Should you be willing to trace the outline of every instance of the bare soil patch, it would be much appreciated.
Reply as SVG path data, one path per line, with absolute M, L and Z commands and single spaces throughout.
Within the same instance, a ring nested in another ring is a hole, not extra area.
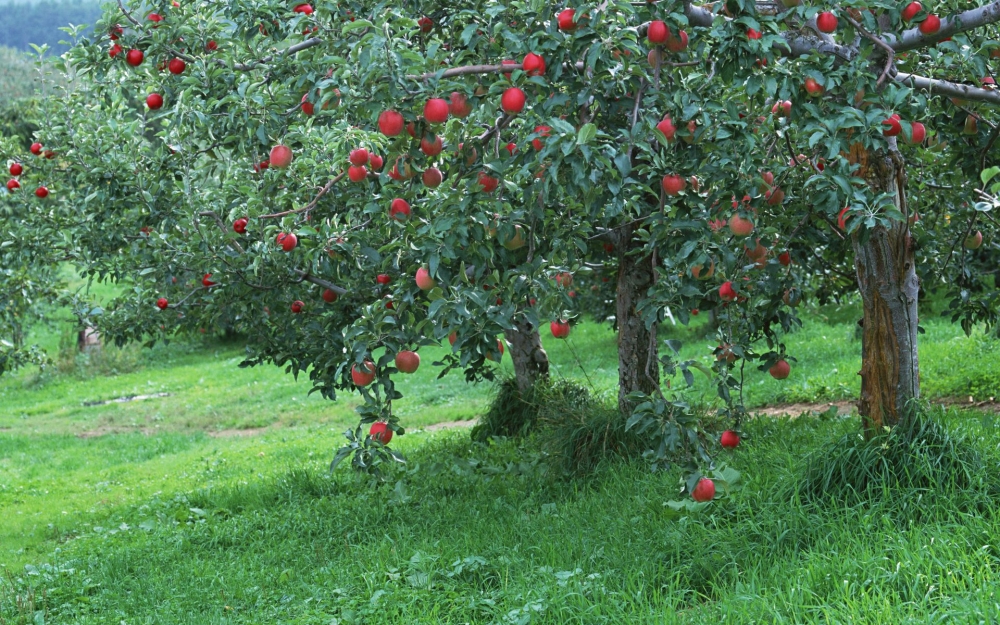
M 130 395 L 108 400 L 93 401 L 83 402 L 83 406 L 87 407 L 100 406 L 115 403 L 125 403 L 135 401 L 139 401 L 157 398 L 168 397 L 172 394 L 163 392 L 165 393 L 160 393 L 145 395 Z
M 477 422 L 476 418 L 471 420 L 468 420 L 445 422 L 428 425 L 422 429 L 429 432 L 442 430 L 469 427 L 473 427 Z
M 836 406 L 839 414 L 849 414 L 856 410 L 856 405 L 854 401 L 839 401 L 835 402 L 811 403 L 796 403 L 762 407 L 748 410 L 752 414 L 772 417 L 785 416 L 797 417 L 802 415 L 819 414 L 825 413 L 832 406 Z

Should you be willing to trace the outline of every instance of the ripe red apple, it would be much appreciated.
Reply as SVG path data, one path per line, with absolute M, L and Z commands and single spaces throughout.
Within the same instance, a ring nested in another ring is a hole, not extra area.
M 376 278 L 377 284 L 382 285 L 388 285 L 391 281 L 391 277 L 387 274 L 378 274 Z
M 893 114 L 887 119 L 882 122 L 882 126 L 887 126 L 883 130 L 883 135 L 887 137 L 893 137 L 899 135 L 902 130 L 901 124 L 899 122 L 901 117 L 897 114 Z
M 694 278 L 700 280 L 705 280 L 714 276 L 715 265 L 713 260 L 711 260 L 709 268 L 705 271 L 703 265 L 695 265 L 691 267 L 691 273 Z
M 175 75 L 179 75 L 183 73 L 186 69 L 186 63 L 182 60 L 178 58 L 173 58 L 169 63 L 168 68 L 170 72 Z
M 297 245 L 298 241 L 296 235 L 292 233 L 280 233 L 277 237 L 277 242 L 285 252 L 291 252 Z
M 425 103 L 424 112 L 424 118 L 430 123 L 443 123 L 447 121 L 449 110 L 449 105 L 446 100 L 439 98 L 431 98 Z
M 758 263 L 766 257 L 768 253 L 768 249 L 766 247 L 762 246 L 759 239 L 757 239 L 753 248 L 745 246 L 745 252 L 748 258 Z
M 718 292 L 721 300 L 725 302 L 733 302 L 736 298 L 736 294 L 731 281 L 726 281 L 719 287 Z
M 245 234 L 248 223 L 248 219 L 244 218 L 240 218 L 235 220 L 233 224 L 233 229 L 236 233 Z
M 437 167 L 430 167 L 425 170 L 422 175 L 423 184 L 429 188 L 436 188 L 443 182 L 443 174 Z
M 151 110 L 157 110 L 161 108 L 163 104 L 163 97 L 159 94 L 154 93 L 147 96 L 146 102 L 147 106 Z
M 157 23 L 161 22 L 163 19 L 163 17 L 157 13 L 151 13 L 147 16 L 147 20 Z
M 754 231 L 754 224 L 750 219 L 746 219 L 737 214 L 733 214 L 728 221 L 729 228 L 733 235 L 738 236 L 748 236 Z
M 497 362 L 501 361 L 505 351 L 504 343 L 499 339 L 497 339 L 497 346 L 499 353 L 499 357 L 496 357 L 492 354 L 487 354 L 486 359 L 492 361 Z
M 420 146 L 421 151 L 427 156 L 431 157 L 436 156 L 443 151 L 443 144 L 442 139 L 438 136 L 434 135 L 432 139 L 430 139 L 426 136 L 421 139 Z
M 731 430 L 725 430 L 721 436 L 720 443 L 723 448 L 730 449 L 735 449 L 738 445 L 740 441 L 739 435 L 735 432 Z
M 259 173 L 269 168 L 270 166 L 270 161 L 266 159 L 258 164 L 253 165 L 253 169 L 255 173 Z
M 824 11 L 819 14 L 816 19 L 817 27 L 822 33 L 833 33 L 837 28 L 838 21 L 836 17 L 832 12 Z
M 450 345 L 454 346 L 455 343 L 457 339 L 457 332 L 454 331 L 449 334 L 448 338 Z
M 983 242 L 983 236 L 981 231 L 976 231 L 975 234 L 971 235 L 965 239 L 964 245 L 967 249 L 972 250 L 976 250 L 980 248 Z
M 567 338 L 570 332 L 570 325 L 568 322 L 561 320 L 555 320 L 550 323 L 550 330 L 554 338 L 561 339 Z
M 38 142 L 34 142 L 30 147 L 30 152 L 35 155 L 41 154 L 43 145 Z
M 516 65 L 518 64 L 515 60 L 505 59 L 501 61 L 501 65 Z M 485 95 L 486 91 L 485 87 L 482 87 L 482 94 L 477 89 L 476 95 Z M 507 80 L 511 79 L 511 72 L 505 72 L 504 75 Z
M 11 176 L 18 176 L 22 174 L 23 170 L 23 166 L 19 163 L 14 162 L 10 165 L 9 169 Z
M 277 145 L 271 149 L 269 156 L 269 164 L 274 167 L 279 168 L 285 168 L 289 166 L 292 161 L 293 156 L 292 151 L 290 148 L 284 145 Z
M 792 262 L 790 254 L 788 251 L 785 251 L 780 254 L 778 258 L 780 264 L 784 266 L 789 266 Z
M 771 366 L 768 371 L 772 377 L 778 380 L 783 380 L 787 378 L 790 372 L 790 366 L 788 362 L 783 359 L 781 359 Z
M 349 153 L 349 162 L 355 166 L 360 166 L 367 165 L 369 161 L 369 154 L 367 148 L 356 148 Z
M 108 54 L 109 53 L 110 58 L 115 58 L 124 51 L 123 49 L 117 42 L 110 47 Z
M 713 480 L 706 478 L 701 478 L 698 482 L 692 494 L 692 498 L 697 502 L 708 502 L 715 498 L 715 486 Z
M 929 14 L 924 21 L 919 24 L 919 31 L 925 35 L 932 35 L 938 32 L 941 26 L 941 21 L 939 17 L 933 14 Z
M 915 1 L 910 3 L 901 11 L 901 17 L 904 22 L 910 22 L 923 8 L 920 2 Z
M 484 171 L 479 173 L 477 181 L 484 193 L 493 193 L 497 188 L 500 181 L 496 178 L 491 176 L 486 172 Z
M 10 179 L 6 184 L 8 191 L 12 192 L 20 188 L 20 183 L 14 179 Z
M 212 40 L 209 40 L 206 45 L 206 49 L 209 51 L 215 51 L 218 49 L 218 45 L 216 41 Z
M 501 105 L 503 110 L 509 114 L 516 114 L 522 112 L 524 108 L 526 100 L 526 95 L 520 88 L 512 87 L 505 90 L 501 99 Z
M 518 150 L 516 143 L 512 142 L 509 142 L 505 147 L 505 148 L 508 152 L 510 156 L 513 156 Z
M 762 33 L 752 28 L 747 28 L 747 36 L 749 40 L 758 40 L 762 38 Z
M 55 152 L 51 150 L 45 150 L 43 154 L 43 157 L 47 159 L 51 159 L 55 157 Z
M 790 117 L 791 108 L 792 104 L 789 100 L 776 102 L 772 107 L 772 114 L 778 115 L 780 117 Z
M 373 171 L 380 171 L 384 163 L 383 159 L 380 155 L 372 154 L 369 158 L 369 163 L 371 166 Z
M 571 8 L 567 8 L 557 14 L 558 27 L 560 30 L 570 32 L 576 29 L 577 25 L 575 21 L 575 10 Z
M 535 126 L 534 132 L 540 136 L 538 137 L 546 137 L 550 136 L 551 127 L 543 125 Z M 536 151 L 540 151 L 543 146 L 543 142 L 540 138 L 536 138 L 531 141 L 533 147 Z
M 851 207 L 845 206 L 838 214 L 838 218 L 837 220 L 838 226 L 842 231 L 846 231 L 847 226 L 846 223 L 850 216 L 847 214 Z
M 676 129 L 669 115 L 665 115 L 663 119 L 658 123 L 656 127 L 664 136 L 667 141 L 670 142 L 675 141 Z
M 768 190 L 765 195 L 768 204 L 774 206 L 781 205 L 785 197 L 784 191 L 779 187 L 775 187 L 775 188 Z
M 465 95 L 459 92 L 452 92 L 450 101 L 449 110 L 450 114 L 459 118 L 466 118 L 471 112 L 472 108 Z
M 807 93 L 811 97 L 818 97 L 823 95 L 824 91 L 824 87 L 817 82 L 813 77 L 807 77 L 804 82 L 804 87 Z
M 419 267 L 414 278 L 417 285 L 421 290 L 428 291 L 436 287 L 436 281 L 432 278 L 428 269 L 424 267 Z
M 688 47 L 689 39 L 687 33 L 681 29 L 676 37 L 668 31 L 668 36 L 666 42 L 666 48 L 670 51 L 676 53 L 684 51 Z
M 323 291 L 321 298 L 327 303 L 334 303 L 338 298 L 338 294 L 331 289 L 328 288 Z
M 399 135 L 403 131 L 404 125 L 403 116 L 398 112 L 394 110 L 388 110 L 381 113 L 378 119 L 378 126 L 381 133 L 390 137 Z
M 911 124 L 911 132 L 909 140 L 908 138 L 908 143 L 915 145 L 921 144 L 926 139 L 926 130 L 924 125 L 918 121 Z
M 353 165 L 348 168 L 348 177 L 350 181 L 356 183 L 364 181 L 367 177 L 367 168 L 363 166 L 353 166 Z
M 978 133 L 978 122 L 977 118 L 973 114 L 969 114 L 966 118 L 964 123 L 963 134 L 968 135 L 974 135 Z
M 307 15 L 311 15 L 314 11 L 313 7 L 310 4 L 304 3 L 296 5 L 293 9 L 293 12 L 302 14 Z
M 35 194 L 38 198 L 42 199 L 46 198 L 49 194 L 49 190 L 45 186 L 41 186 L 36 189 Z
M 293 301 L 290 307 L 292 313 L 297 314 L 301 313 L 303 311 L 305 304 L 301 300 Z
M 669 31 L 667 26 L 662 20 L 655 20 L 650 22 L 647 31 L 647 38 L 650 44 L 657 45 L 665 43 L 669 35 Z
M 534 53 L 528 53 L 522 61 L 522 69 L 530 76 L 540 76 L 544 74 L 546 70 L 546 65 L 543 57 Z
M 352 380 L 355 385 L 359 387 L 367 386 L 374 380 L 376 373 L 376 369 L 374 363 L 370 360 L 366 360 L 362 363 L 353 365 L 351 370 Z
M 144 58 L 144 54 L 142 50 L 136 49 L 132 49 L 127 52 L 126 57 L 126 62 L 130 65 L 134 67 L 139 65 L 143 62 Z
M 420 357 L 416 352 L 408 350 L 403 350 L 398 352 L 395 358 L 395 366 L 400 372 L 409 374 L 413 373 L 418 369 L 420 362 Z
M 669 174 L 664 176 L 661 182 L 663 190 L 667 195 L 674 196 L 678 195 L 685 187 L 685 181 L 683 177 L 675 174 Z
M 732 349 L 731 345 L 727 343 L 723 343 L 717 347 L 719 353 L 716 356 L 717 361 L 725 360 L 728 364 L 732 364 L 737 358 Z
M 573 274 L 566 272 L 560 272 L 555 277 L 555 281 L 558 286 L 566 288 L 572 286 L 573 282 Z
M 429 33 L 433 30 L 434 22 L 430 18 L 426 16 L 422 16 L 417 20 L 420 31 L 425 34 Z
M 379 421 L 372 424 L 368 435 L 375 441 L 377 441 L 383 445 L 388 445 L 393 436 L 393 430 L 391 430 L 386 422 Z
M 156 302 L 156 306 L 161 310 L 163 310 L 167 308 L 169 304 L 168 300 L 166 298 L 160 297 Z
M 994 78 L 990 76 L 986 76 L 981 79 L 981 84 L 984 89 L 991 90 L 996 87 L 996 82 Z

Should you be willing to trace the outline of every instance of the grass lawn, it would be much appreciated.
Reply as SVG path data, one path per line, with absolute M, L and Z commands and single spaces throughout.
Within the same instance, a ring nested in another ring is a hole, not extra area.
M 488 405 L 489 386 L 468 386 L 458 375 L 436 380 L 434 350 L 423 349 L 424 366 L 398 386 L 406 397 L 396 405 L 408 434 L 392 442 L 410 458 L 407 470 L 379 489 L 342 467 L 331 476 L 325 470 L 346 428 L 355 422 L 352 397 L 333 403 L 308 394 L 309 384 L 272 367 L 240 369 L 241 347 L 211 341 L 173 344 L 132 354 L 128 372 L 113 376 L 28 371 L 0 380 L 0 559 L 19 588 L 47 589 L 45 623 L 100 623 L 651 622 L 925 622 L 999 614 L 997 528 L 991 509 L 966 512 L 960 500 L 924 492 L 924 514 L 917 517 L 890 500 L 855 506 L 817 505 L 787 499 L 781 486 L 797 479 L 803 456 L 856 427 L 856 420 L 759 420 L 729 462 L 744 474 L 745 487 L 697 514 L 676 519 L 664 503 L 676 497 L 678 473 L 652 473 L 640 462 L 605 466 L 594 478 L 567 482 L 554 475 L 532 444 L 473 445 L 466 430 L 431 432 L 421 429 L 435 423 L 476 418 Z M 856 311 L 812 310 L 803 329 L 788 339 L 790 353 L 799 359 L 783 383 L 748 369 L 745 398 L 750 406 L 850 399 L 857 395 L 860 343 L 852 337 Z M 1000 343 L 979 333 L 967 339 L 958 328 L 931 316 L 921 337 L 921 379 L 926 396 L 984 399 L 1000 396 Z M 543 337 L 557 376 L 572 378 L 612 397 L 616 387 L 615 336 L 606 326 L 584 322 L 565 343 Z M 976 413 L 951 413 L 941 419 L 970 434 L 974 446 L 991 460 L 1000 440 L 993 419 Z M 683 356 L 710 362 L 714 341 L 699 326 L 663 329 L 662 336 L 684 342 Z M 0 584 L 0 622 L 24 623 L 4 589 Z M 692 394 L 699 403 L 710 404 L 714 392 L 700 373 Z M 38 336 L 44 344 L 58 346 L 58 327 Z M 131 395 L 155 396 L 137 402 L 97 403 Z

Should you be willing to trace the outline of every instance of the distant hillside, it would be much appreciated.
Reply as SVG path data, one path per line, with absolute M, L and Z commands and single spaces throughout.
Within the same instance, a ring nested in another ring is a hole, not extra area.
M 0 45 L 27 51 L 31 50 L 30 44 L 48 44 L 54 54 L 60 54 L 67 48 L 58 44 L 59 40 L 68 40 L 68 35 L 58 29 L 71 23 L 92 25 L 101 15 L 100 1 L 94 0 L 4 0 L 0 0 Z

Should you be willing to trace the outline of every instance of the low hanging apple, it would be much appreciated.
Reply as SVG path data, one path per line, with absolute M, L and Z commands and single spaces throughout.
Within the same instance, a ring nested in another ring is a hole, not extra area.
M 721 446 L 726 449 L 734 449 L 740 444 L 740 438 L 738 434 L 731 430 L 725 430 L 721 436 L 720 441 Z
M 147 96 L 146 101 L 147 107 L 151 110 L 157 110 L 161 108 L 164 101 L 162 95 L 154 93 Z
M 168 65 L 168 69 L 171 73 L 175 75 L 179 75 L 183 73 L 186 69 L 186 63 L 182 60 L 178 58 L 175 58 L 170 61 Z
M 398 352 L 395 358 L 395 365 L 398 370 L 403 373 L 410 374 L 414 373 L 418 368 L 420 364 L 420 357 L 416 352 L 408 350 L 403 350 Z
M 836 31 L 838 23 L 837 17 L 832 12 L 824 11 L 819 14 L 816 19 L 817 28 L 824 33 L 832 33 Z
M 134 67 L 138 66 L 142 63 L 144 59 L 144 55 L 143 51 L 136 49 L 130 49 L 126 54 L 126 61 L 129 65 Z
M 526 101 L 526 96 L 523 90 L 516 87 L 512 87 L 505 90 L 501 99 L 501 105 L 503 110 L 509 114 L 517 114 L 523 111 Z
M 565 32 L 571 32 L 576 29 L 577 25 L 575 21 L 575 10 L 571 8 L 566 8 L 557 15 L 558 28 Z
M 301 313 L 306 305 L 301 300 L 297 300 L 291 303 L 290 308 L 292 313 L 297 314 Z
M 249 222 L 246 218 L 239 218 L 233 222 L 233 229 L 236 233 L 241 234 L 245 234 L 247 226 Z
M 751 220 L 741 217 L 738 213 L 734 213 L 730 218 L 728 222 L 728 226 L 733 235 L 738 236 L 748 236 L 754 231 L 754 225 Z
M 404 221 L 408 220 L 411 214 L 411 208 L 408 202 L 400 198 L 394 198 L 391 203 L 389 214 L 391 219 L 398 221 Z
M 650 44 L 657 45 L 666 43 L 669 34 L 669 30 L 666 24 L 660 20 L 654 20 L 649 23 L 647 30 L 647 39 Z
M 416 272 L 415 277 L 415 281 L 417 285 L 421 290 L 428 291 L 436 287 L 436 282 L 430 274 L 429 270 L 424 267 L 420 267 Z
M 380 421 L 373 423 L 369 431 L 369 435 L 373 441 L 377 441 L 383 445 L 388 445 L 393 436 L 393 430 L 389 428 L 386 422 Z
M 10 164 L 9 171 L 12 176 L 20 176 L 23 171 L 23 166 L 19 163 L 15 163 Z
M 276 241 L 282 248 L 286 252 L 290 252 L 295 249 L 298 243 L 297 236 L 293 233 L 280 233 L 277 237 Z
M 537 54 L 533 53 L 528 53 L 522 61 L 522 67 L 528 76 L 539 76 L 544 75 L 546 68 L 544 58 Z
M 278 144 L 272 148 L 269 154 L 269 158 L 270 166 L 278 168 L 286 168 L 291 164 L 293 157 L 292 151 L 288 146 Z
M 909 3 L 903 10 L 901 13 L 901 19 L 905 22 L 911 21 L 923 8 L 920 2 L 913 1 Z
M 731 281 L 726 281 L 719 287 L 718 291 L 720 299 L 724 302 L 731 302 L 735 300 L 737 296 Z
M 714 499 L 716 489 L 714 483 L 711 479 L 702 477 L 698 482 L 692 494 L 692 498 L 697 502 L 707 502 Z
M 163 310 L 167 308 L 169 304 L 168 300 L 166 298 L 160 297 L 156 302 L 156 306 L 161 310 Z
M 669 174 L 664 176 L 661 183 L 664 191 L 667 195 L 675 196 L 684 190 L 686 184 L 684 178 L 675 174 Z
M 42 152 L 43 144 L 39 143 L 40 142 L 35 142 L 30 146 L 29 151 L 34 155 L 40 155 Z
M 379 130 L 383 135 L 391 137 L 399 135 L 404 130 L 404 120 L 402 115 L 398 112 L 394 110 L 383 111 L 379 116 L 378 121 Z
M 449 105 L 446 100 L 439 98 L 431 98 L 425 103 L 424 110 L 424 117 L 428 122 L 437 124 L 446 122 L 449 114 Z
M 356 148 L 349 153 L 349 162 L 355 166 L 363 166 L 369 164 L 370 156 L 368 150 L 365 148 Z
M 424 185 L 429 188 L 436 188 L 443 182 L 443 173 L 436 167 L 429 167 L 422 173 L 422 180 Z
M 561 339 L 567 338 L 570 332 L 570 325 L 568 322 L 561 320 L 555 320 L 550 323 L 550 330 L 554 338 Z
M 35 190 L 35 194 L 37 198 L 43 199 L 47 198 L 49 194 L 49 190 L 44 186 L 40 186 Z
M 329 303 L 333 303 L 337 301 L 338 297 L 337 293 L 331 289 L 327 288 L 323 292 L 321 296 L 324 302 Z
M 17 180 L 11 179 L 5 184 L 9 192 L 13 192 L 20 188 L 20 184 Z
M 362 364 L 353 364 L 351 371 L 352 381 L 355 386 L 362 387 L 366 386 L 374 380 L 376 373 L 376 369 L 374 363 L 370 360 L 365 360 Z
M 789 376 L 790 372 L 790 366 L 788 362 L 783 359 L 780 359 L 768 369 L 769 373 L 774 379 L 783 380 Z

